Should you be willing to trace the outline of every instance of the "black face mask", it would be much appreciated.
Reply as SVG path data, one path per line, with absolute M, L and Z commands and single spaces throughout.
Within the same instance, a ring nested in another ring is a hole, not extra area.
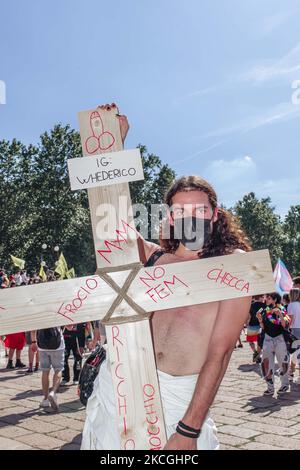
M 211 235 L 211 228 L 210 224 L 212 219 L 201 219 L 193 216 L 191 217 L 186 217 L 182 218 L 174 219 L 174 238 L 178 240 L 188 249 L 192 251 L 200 251 L 203 247 L 206 242 L 210 239 Z

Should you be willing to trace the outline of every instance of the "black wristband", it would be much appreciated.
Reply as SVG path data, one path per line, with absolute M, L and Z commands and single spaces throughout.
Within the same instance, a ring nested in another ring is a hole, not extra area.
M 37 341 L 31 341 L 31 343 L 37 343 Z
M 198 438 L 201 432 L 201 427 L 200 429 L 196 429 L 191 427 L 187 425 L 181 421 L 179 421 L 178 424 L 181 428 L 185 430 L 191 432 L 189 433 L 197 434 L 197 436 Z
M 200 434 L 199 432 L 199 435 L 195 435 L 187 432 L 183 430 L 177 425 L 176 430 L 177 433 L 185 437 L 191 438 L 192 439 L 196 439 L 198 438 Z

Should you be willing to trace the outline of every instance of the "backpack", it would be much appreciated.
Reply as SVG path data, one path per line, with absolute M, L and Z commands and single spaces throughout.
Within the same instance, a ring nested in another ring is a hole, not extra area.
M 38 329 L 37 338 L 37 344 L 40 349 L 50 350 L 54 350 L 58 349 L 61 343 L 61 333 L 60 328 L 56 327 L 52 327 L 54 328 L 50 328 L 39 330 Z
M 282 333 L 286 344 L 287 350 L 290 354 L 292 354 L 300 347 L 298 343 L 299 343 L 299 341 L 297 337 L 292 333 L 290 329 L 286 328 L 287 329 L 283 329 L 283 333 Z
M 81 403 L 85 406 L 87 405 L 87 402 L 93 391 L 94 382 L 99 372 L 102 363 L 106 357 L 106 351 L 102 346 L 98 345 L 95 349 L 89 356 L 85 362 L 82 368 L 79 379 L 78 390 L 78 395 Z

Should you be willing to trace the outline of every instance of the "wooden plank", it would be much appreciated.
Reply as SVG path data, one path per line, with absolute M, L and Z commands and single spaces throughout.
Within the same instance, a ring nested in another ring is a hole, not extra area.
M 148 268 L 142 268 L 129 289 L 128 295 L 147 312 L 226 299 L 244 297 L 274 291 L 275 287 L 268 249 L 246 253 L 240 253 L 224 256 L 156 266 Z M 15 289 L 0 290 L 0 334 L 68 324 L 103 318 L 117 295 L 99 276 L 94 275 L 86 277 L 27 286 L 22 286 Z M 124 300 L 113 316 L 131 316 L 135 313 Z M 121 288 L 130 271 L 125 271 L 110 273 L 113 279 Z
M 110 267 L 123 265 L 131 263 L 135 263 L 139 261 L 139 257 L 135 230 L 128 229 L 130 225 L 134 226 L 131 204 L 130 192 L 128 183 L 122 183 L 109 187 L 88 189 L 88 193 L 93 235 L 97 267 L 101 268 L 106 265 L 105 258 L 105 252 L 111 253 L 111 240 L 117 240 L 113 245 L 115 249 L 111 255 L 108 263 Z M 97 154 L 108 152 L 116 152 L 123 149 L 120 131 L 119 121 L 116 115 L 118 112 L 118 108 L 111 108 L 108 112 L 98 107 L 97 109 L 79 112 L 79 124 L 83 155 L 92 158 Z M 126 252 L 119 247 L 126 244 Z M 99 253 L 103 252 L 103 256 Z
M 152 344 L 149 321 L 143 320 L 138 322 L 111 326 L 106 326 L 106 332 L 109 349 L 109 358 L 114 386 L 118 417 L 121 448 L 126 450 L 141 449 L 148 449 L 159 450 L 163 448 L 166 442 L 166 438 L 163 413 L 161 403 Z
M 97 268 L 105 266 L 116 267 L 139 262 L 139 255 L 136 230 L 129 228 L 134 225 L 129 187 L 128 182 L 108 187 L 88 189 L 88 193 L 96 258 Z M 156 394 L 155 402 L 161 421 L 162 413 L 153 349 L 148 319 L 141 324 L 137 323 L 129 325 L 125 324 L 121 327 L 124 340 L 132 338 L 137 346 L 143 341 L 144 345 L 144 359 L 152 366 L 146 368 L 138 357 L 139 350 L 133 350 L 130 359 L 128 346 L 124 346 L 122 359 L 126 370 L 126 389 L 139 404 L 143 398 L 143 381 L 150 384 L 155 388 Z M 104 152 L 121 151 L 123 146 L 121 139 L 119 123 L 117 116 L 118 111 L 116 107 L 109 110 L 98 109 L 79 113 L 80 132 L 83 151 L 83 155 L 93 155 Z M 132 432 L 141 431 L 141 424 L 146 418 L 146 410 L 139 407 L 133 410 L 132 405 L 128 417 Z M 148 448 L 146 432 L 141 432 L 137 448 Z M 134 382 L 131 375 L 131 369 L 135 363 L 143 373 L 137 375 Z M 115 352 L 114 346 L 108 338 L 108 348 L 113 359 Z M 119 392 L 118 383 L 114 380 L 114 390 L 116 397 Z M 124 419 L 119 415 L 119 424 L 121 430 L 124 425 Z M 127 249 L 122 249 L 125 243 Z M 123 443 L 124 436 L 120 435 Z M 165 441 L 161 440 L 163 446 Z M 114 248 L 113 253 L 110 247 Z M 109 258 L 105 255 L 110 254 Z
M 125 150 L 117 152 L 96 155 L 92 158 L 88 157 L 76 158 L 72 158 L 67 161 L 71 188 L 73 190 L 77 190 L 96 187 L 101 187 L 145 179 L 144 178 L 140 149 L 134 149 L 132 150 Z
M 147 312 L 178 307 L 244 297 L 275 291 L 275 287 L 269 250 L 259 250 L 245 253 L 238 253 L 216 257 L 162 265 L 142 269 L 128 291 L 129 296 L 133 297 L 137 303 L 143 307 Z

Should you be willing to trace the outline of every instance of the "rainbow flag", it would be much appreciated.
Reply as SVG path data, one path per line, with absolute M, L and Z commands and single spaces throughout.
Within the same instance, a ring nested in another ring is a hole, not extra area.
M 283 261 L 279 258 L 275 268 L 274 273 L 273 272 L 276 288 L 276 289 L 280 295 L 284 295 L 282 294 L 287 293 L 292 289 L 293 283 L 292 278 Z

